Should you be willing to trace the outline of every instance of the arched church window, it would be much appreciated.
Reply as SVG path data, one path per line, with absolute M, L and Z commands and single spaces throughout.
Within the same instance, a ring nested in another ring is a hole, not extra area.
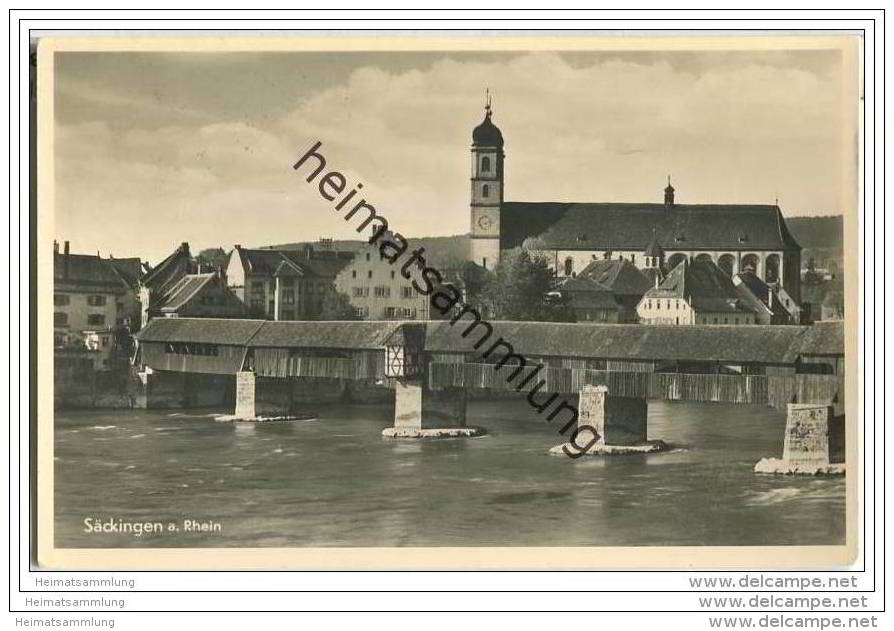
M 482 186 L 482 197 L 486 197 L 485 198 L 489 196 L 489 186 L 485 184 L 485 185 Z
M 564 272 L 566 276 L 571 276 L 573 271 L 573 258 L 569 257 L 565 259 L 564 266 Z
M 490 158 L 486 156 L 482 158 L 481 169 L 483 173 L 489 173 L 490 171 Z

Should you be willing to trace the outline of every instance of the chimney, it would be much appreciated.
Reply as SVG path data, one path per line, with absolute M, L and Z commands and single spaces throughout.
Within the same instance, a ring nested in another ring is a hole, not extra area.
M 68 279 L 69 275 L 69 269 L 70 247 L 70 243 L 67 239 L 64 243 L 64 248 L 63 271 L 63 278 Z
M 64 243 L 64 253 L 67 257 L 70 253 L 70 243 L 67 239 Z
M 58 241 L 54 240 L 53 244 L 53 248 L 54 254 L 58 254 L 59 252 L 59 245 Z

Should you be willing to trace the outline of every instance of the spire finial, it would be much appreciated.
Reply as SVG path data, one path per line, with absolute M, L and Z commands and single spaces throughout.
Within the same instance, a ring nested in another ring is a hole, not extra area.
M 667 176 L 667 180 L 668 186 L 671 186 L 671 177 L 669 173 Z
M 486 115 L 489 116 L 492 114 L 491 97 L 488 86 L 486 89 L 486 103 L 485 107 Z

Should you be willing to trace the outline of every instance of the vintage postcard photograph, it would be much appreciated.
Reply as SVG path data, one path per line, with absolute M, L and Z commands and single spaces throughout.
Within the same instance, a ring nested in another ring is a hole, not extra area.
M 46 38 L 37 45 L 37 113 L 38 561 L 45 568 L 134 569 L 366 569 L 835 568 L 856 556 L 858 504 L 857 291 L 860 40 L 850 36 L 364 36 Z

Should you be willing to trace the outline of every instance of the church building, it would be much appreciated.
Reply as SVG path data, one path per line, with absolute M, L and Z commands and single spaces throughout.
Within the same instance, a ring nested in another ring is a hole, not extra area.
M 471 149 L 471 220 L 470 259 L 492 271 L 502 252 L 526 244 L 546 256 L 559 279 L 575 276 L 595 260 L 625 259 L 644 271 L 664 275 L 683 261 L 712 261 L 730 277 L 750 270 L 771 286 L 783 288 L 796 302 L 800 302 L 800 270 L 801 248 L 789 232 L 778 205 L 708 204 L 679 204 L 669 178 L 663 192 L 663 202 L 635 203 L 504 202 L 504 140 L 501 131 L 494 123 L 491 105 L 488 101 L 483 122 L 474 128 Z

